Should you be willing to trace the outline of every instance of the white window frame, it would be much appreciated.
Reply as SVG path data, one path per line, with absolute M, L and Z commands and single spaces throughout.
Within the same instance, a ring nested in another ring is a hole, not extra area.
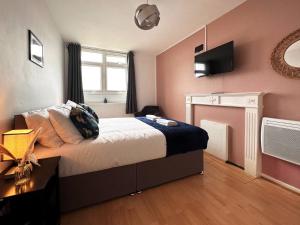
M 119 56 L 126 57 L 127 53 L 111 51 L 107 50 L 97 49 L 85 47 L 82 47 L 82 51 L 89 52 L 99 53 L 102 54 L 102 63 L 90 62 L 83 61 L 81 62 L 82 66 L 86 65 L 87 66 L 100 66 L 101 70 L 101 89 L 100 91 L 96 91 L 84 90 L 84 95 L 86 99 L 87 102 L 103 102 L 104 98 L 107 98 L 109 102 L 118 103 L 125 103 L 126 96 L 127 92 L 127 90 L 123 91 L 115 91 L 107 90 L 107 69 L 108 67 L 117 68 L 125 68 L 126 70 L 126 89 L 128 85 L 128 64 L 123 64 L 107 62 L 106 57 L 107 56 Z

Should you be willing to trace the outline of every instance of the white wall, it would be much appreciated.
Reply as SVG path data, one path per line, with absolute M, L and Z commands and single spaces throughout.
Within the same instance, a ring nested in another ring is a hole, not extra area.
M 140 110 L 146 105 L 155 105 L 156 103 L 156 58 L 154 55 L 150 55 L 146 53 L 140 52 L 135 52 L 135 65 L 136 83 L 137 95 L 138 109 Z
M 63 41 L 52 20 L 47 7 L 43 1 L 39 0 L 1 0 L 0 3 L 0 132 L 9 129 L 12 122 L 13 115 L 26 111 L 63 102 Z M 44 69 L 38 66 L 28 60 L 28 28 L 42 41 L 44 48 Z

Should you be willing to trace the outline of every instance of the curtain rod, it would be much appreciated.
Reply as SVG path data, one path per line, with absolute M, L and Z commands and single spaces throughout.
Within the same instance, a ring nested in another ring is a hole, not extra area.
M 94 50 L 103 51 L 116 53 L 123 54 L 127 54 L 128 52 L 117 51 L 104 49 L 92 47 L 82 46 L 82 48 L 87 49 Z

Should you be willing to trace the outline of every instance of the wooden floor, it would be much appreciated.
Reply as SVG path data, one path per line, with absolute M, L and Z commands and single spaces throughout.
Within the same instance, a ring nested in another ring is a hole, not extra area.
M 242 170 L 222 162 L 208 155 L 205 155 L 205 174 L 194 176 L 157 187 L 145 191 L 141 194 L 133 196 L 128 196 L 66 214 L 62 215 L 62 225 L 203 225 L 295 225 L 300 225 L 300 195 L 289 191 L 263 179 L 253 179 L 244 174 Z

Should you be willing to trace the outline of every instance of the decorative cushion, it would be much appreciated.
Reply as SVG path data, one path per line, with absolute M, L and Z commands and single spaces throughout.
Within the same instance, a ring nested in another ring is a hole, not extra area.
M 89 138 L 96 138 L 99 134 L 99 129 L 98 124 L 94 117 L 87 111 L 84 109 L 80 107 L 72 107 L 70 115 L 70 118 L 73 123 L 78 130 L 84 138 L 88 139 Z
M 72 122 L 70 119 L 70 115 L 71 107 L 66 105 L 60 105 L 62 106 L 58 106 L 52 107 L 48 109 L 50 120 L 55 130 L 59 136 L 64 142 L 72 144 L 77 144 L 81 142 L 84 139 Z
M 83 103 L 80 103 L 78 104 L 70 100 L 68 100 L 66 104 L 67 105 L 75 108 L 77 107 L 81 107 L 81 108 L 86 110 L 87 111 L 94 117 L 98 124 L 99 122 L 99 118 L 95 111 L 89 106 Z
M 99 119 L 97 114 L 96 113 L 92 108 L 87 105 L 83 103 L 79 103 L 80 106 L 86 110 L 94 117 L 97 122 L 98 123 L 99 123 Z
M 52 148 L 59 147 L 64 144 L 63 140 L 60 138 L 54 129 L 49 119 L 49 115 L 46 109 L 42 109 L 42 110 L 33 111 L 24 113 L 22 114 L 25 119 L 28 128 L 36 130 L 42 127 L 42 129 L 37 140 L 43 146 Z

